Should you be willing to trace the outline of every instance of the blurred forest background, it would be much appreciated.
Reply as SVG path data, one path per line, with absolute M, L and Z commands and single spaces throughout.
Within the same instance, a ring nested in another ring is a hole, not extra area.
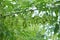
M 0 40 L 60 40 L 60 0 L 0 0 Z

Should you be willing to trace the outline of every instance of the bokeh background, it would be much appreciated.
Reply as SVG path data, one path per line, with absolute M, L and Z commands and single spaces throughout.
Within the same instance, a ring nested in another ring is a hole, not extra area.
M 60 0 L 0 0 L 0 40 L 60 40 Z

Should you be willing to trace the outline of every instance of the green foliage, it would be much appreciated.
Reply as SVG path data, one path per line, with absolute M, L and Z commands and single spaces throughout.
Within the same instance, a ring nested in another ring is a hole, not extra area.
M 59 24 L 57 24 L 55 25 L 54 34 L 56 34 L 58 32 L 59 28 Z
M 0 40 L 50 40 L 48 39 L 54 40 L 60 40 L 60 34 L 59 29 L 60 31 L 60 27 L 59 23 L 60 25 L 59 20 L 60 22 L 59 18 L 60 14 L 59 15 L 60 11 L 59 13 L 60 9 L 60 5 L 56 5 L 59 4 L 60 4 L 60 1 L 48 0 L 42 0 L 44 1 L 40 0 L 0 0 Z M 37 9 L 38 12 L 36 12 Z M 35 10 L 34 8 L 35 6 Z M 35 17 L 32 17 L 33 16 Z M 58 39 L 57 38 L 58 36 Z

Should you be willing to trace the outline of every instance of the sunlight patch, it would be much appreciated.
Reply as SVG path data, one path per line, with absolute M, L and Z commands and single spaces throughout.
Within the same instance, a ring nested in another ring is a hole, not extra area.
M 39 17 L 42 17 L 46 12 L 47 11 L 42 11 L 39 13 Z
M 13 1 L 12 3 L 11 1 L 11 4 L 15 4 L 17 3 Z

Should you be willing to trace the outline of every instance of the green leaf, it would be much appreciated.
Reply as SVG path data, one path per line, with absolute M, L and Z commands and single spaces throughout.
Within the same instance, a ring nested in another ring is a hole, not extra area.
M 60 38 L 60 34 L 58 34 L 59 39 Z
M 59 24 L 55 24 L 54 33 L 55 34 L 58 32 L 59 28 Z

